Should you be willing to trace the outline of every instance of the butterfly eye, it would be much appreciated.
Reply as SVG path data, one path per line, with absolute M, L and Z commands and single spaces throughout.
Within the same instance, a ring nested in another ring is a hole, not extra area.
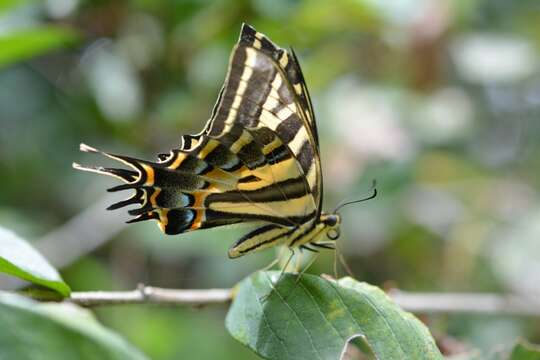
M 327 215 L 323 215 L 321 218 L 321 221 L 326 225 L 330 227 L 334 227 L 340 222 L 339 215 L 335 214 L 331 214 Z
M 340 237 L 340 233 L 339 228 L 334 228 L 336 229 L 331 229 L 326 233 L 327 237 L 331 240 L 336 240 Z

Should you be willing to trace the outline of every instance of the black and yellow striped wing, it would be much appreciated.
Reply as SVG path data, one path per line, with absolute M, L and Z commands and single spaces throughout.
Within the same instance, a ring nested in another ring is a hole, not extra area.
M 296 56 L 276 46 L 266 37 L 244 23 L 239 40 L 232 52 L 226 79 L 211 117 L 201 134 L 183 135 L 180 147 L 158 157 L 157 163 L 106 153 L 102 153 L 127 165 L 131 169 L 74 166 L 79 169 L 118 177 L 126 183 L 109 190 L 135 189 L 135 193 L 131 198 L 113 205 L 110 210 L 133 204 L 140 204 L 139 208 L 128 211 L 136 217 L 131 222 L 155 219 L 166 234 L 173 234 L 242 222 L 266 222 L 259 229 L 247 235 L 235 245 L 250 244 L 250 248 L 265 248 L 285 239 L 312 231 L 321 214 L 322 184 L 317 131 L 310 99 Z M 80 150 L 94 152 L 99 151 L 83 144 Z

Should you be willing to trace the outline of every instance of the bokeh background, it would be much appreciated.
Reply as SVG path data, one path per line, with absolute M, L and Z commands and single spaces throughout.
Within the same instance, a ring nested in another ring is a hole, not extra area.
M 0 224 L 31 240 L 57 266 L 74 290 L 110 290 L 131 289 L 141 282 L 157 286 L 184 288 L 228 287 L 270 262 L 276 253 L 269 251 L 232 261 L 226 257 L 226 248 L 247 230 L 238 227 L 166 238 L 152 222 L 123 227 L 124 212 L 106 212 L 105 207 L 119 198 L 104 191 L 117 183 L 112 179 L 73 170 L 70 163 L 108 164 L 106 160 L 77 151 L 80 141 L 111 151 L 151 159 L 177 145 L 181 134 L 198 132 L 207 120 L 225 76 L 228 57 L 244 20 L 282 46 L 295 45 L 314 103 L 320 131 L 325 183 L 325 210 L 331 210 L 341 199 L 362 197 L 377 178 L 380 195 L 377 199 L 343 209 L 341 248 L 356 277 L 385 288 L 395 287 L 409 291 L 448 291 L 540 294 L 540 54 L 540 3 L 535 0 L 399 0 L 315 0 L 169 1 L 1 0 L 0 9 Z M 226 306 L 201 309 L 168 308 L 149 306 L 119 306 L 95 310 L 100 320 L 120 333 L 154 359 L 252 359 L 256 356 L 230 338 L 223 327 Z M 449 352 L 472 348 L 497 349 L 520 336 L 540 343 L 539 319 L 504 316 L 439 316 L 421 317 Z M 332 273 L 333 255 L 326 252 L 308 271 L 314 273 Z M 9 279 L 2 278 L 2 286 L 9 286 Z

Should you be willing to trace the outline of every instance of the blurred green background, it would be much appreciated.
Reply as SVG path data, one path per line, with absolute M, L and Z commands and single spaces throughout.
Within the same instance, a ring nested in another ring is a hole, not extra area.
M 139 283 L 178 288 L 230 287 L 248 274 L 267 265 L 276 254 L 271 251 L 229 261 L 225 250 L 247 230 L 240 227 L 199 232 L 166 238 L 152 222 L 123 227 L 124 211 L 106 212 L 105 207 L 119 198 L 103 190 L 117 183 L 112 179 L 74 171 L 70 163 L 106 164 L 105 160 L 77 151 L 80 141 L 111 151 L 149 159 L 178 145 L 180 134 L 199 132 L 208 118 L 226 73 L 228 57 L 244 20 L 282 46 L 295 46 L 312 96 L 320 130 L 325 186 L 325 210 L 331 210 L 342 198 L 359 198 L 368 190 L 372 179 L 377 179 L 381 195 L 374 200 L 343 209 L 341 248 L 357 278 L 386 288 L 420 291 L 512 292 L 540 295 L 540 56 L 540 3 L 535 0 L 510 1 L 496 0 L 398 0 L 316 0 L 168 1 L 0 0 L 0 224 L 31 240 L 62 273 L 74 290 L 132 289 Z M 201 309 L 168 308 L 149 306 L 122 306 L 97 309 L 99 320 L 118 331 L 154 359 L 252 359 L 256 356 L 230 338 L 223 327 L 226 306 Z M 518 335 L 540 343 L 539 319 L 499 316 L 441 316 L 422 317 L 447 353 L 469 348 L 491 349 L 512 343 Z M 320 257 L 308 272 L 332 274 L 333 254 L 329 252 Z M 1 278 L 3 286 L 10 286 L 8 278 Z

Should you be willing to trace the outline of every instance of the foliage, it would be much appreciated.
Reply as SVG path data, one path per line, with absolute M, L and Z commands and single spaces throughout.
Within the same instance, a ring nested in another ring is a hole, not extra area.
M 403 311 L 378 288 L 368 284 L 359 282 L 349 277 L 336 280 L 305 274 L 301 276 L 274 271 L 255 273 L 237 285 L 233 301 L 225 322 L 227 328 L 233 337 L 266 359 L 341 359 L 352 344 L 357 344 L 365 354 L 381 360 L 401 358 L 428 359 L 443 359 L 427 328 L 411 314 Z M 143 354 L 116 334 L 99 324 L 90 312 L 70 303 L 39 303 L 14 293 L 0 292 L 0 324 L 7 330 L 0 335 L 1 355 L 10 358 L 32 358 L 38 349 L 45 348 L 41 355 L 43 359 L 69 358 L 92 359 L 146 359 Z M 50 281 L 50 274 L 58 274 L 39 254 L 23 241 L 7 230 L 1 228 L 4 241 L 1 247 L 4 261 L 8 266 L 0 266 L 0 271 L 57 290 L 70 289 L 62 280 Z M 540 351 L 534 346 L 519 342 L 508 357 L 498 353 L 498 358 L 513 360 L 533 360 L 540 357 Z M 32 269 L 24 271 L 18 267 Z
M 68 45 L 76 42 L 78 37 L 72 29 L 55 26 L 41 26 L 15 31 L 0 36 L 0 47 L 2 50 L 0 53 L 0 67 L 4 67 L 21 61 L 30 58 L 46 53 L 59 48 L 64 48 Z
M 10 231 L 0 227 L 0 272 L 6 273 L 34 283 L 40 285 L 47 287 L 56 291 L 61 295 L 65 297 L 69 296 L 70 292 L 70 288 L 62 279 L 55 268 L 50 265 L 47 260 L 26 242 Z
M 227 316 L 226 323 L 228 330 L 238 340 L 266 359 L 335 359 L 339 358 L 348 342 L 357 337 L 362 337 L 377 359 L 443 359 L 426 327 L 410 314 L 403 311 L 388 298 L 380 289 L 364 283 L 357 282 L 351 278 L 344 278 L 337 281 L 327 280 L 311 275 L 304 275 L 299 279 L 295 274 L 285 274 L 278 283 L 273 284 L 279 277 L 279 272 L 258 272 L 240 283 L 235 300 Z
M 146 358 L 143 354 L 128 344 L 118 335 L 99 324 L 90 312 L 69 304 L 40 304 L 18 295 L 0 292 L 0 323 L 3 329 L 0 333 L 0 350 L 2 358 L 11 359 L 105 359 L 125 359 L 142 360 Z
M 226 320 L 227 327 L 234 337 L 268 359 L 319 358 L 338 358 L 349 341 L 360 335 L 379 360 L 411 356 L 420 359 L 439 359 L 440 354 L 426 327 L 411 315 L 402 311 L 387 298 L 378 288 L 346 278 L 335 282 L 308 275 L 301 278 L 288 274 L 280 278 L 278 272 L 259 272 L 242 282 Z M 0 337 L 0 348 L 4 349 L 3 355 L 15 358 L 24 358 L 45 344 L 52 347 L 44 354 L 51 358 L 126 358 L 138 359 L 144 357 L 96 322 L 90 314 L 70 304 L 57 304 L 41 305 L 15 294 L 0 293 L 0 307 L 4 307 L 0 321 L 3 326 L 18 330 Z M 0 247 L 2 260 L 0 271 L 55 289 L 69 297 L 69 287 L 61 280 L 56 271 L 34 250 L 25 242 L 6 230 L 1 229 Z M 70 346 L 50 346 L 67 340 Z M 91 354 L 84 349 L 92 345 L 94 349 Z M 271 278 L 281 280 L 273 287 Z M 38 321 L 40 327 L 26 325 Z M 23 332 L 32 333 L 31 338 Z
M 509 360 L 540 360 L 540 347 L 532 345 L 528 343 L 524 342 L 518 342 L 514 347 L 510 355 Z

